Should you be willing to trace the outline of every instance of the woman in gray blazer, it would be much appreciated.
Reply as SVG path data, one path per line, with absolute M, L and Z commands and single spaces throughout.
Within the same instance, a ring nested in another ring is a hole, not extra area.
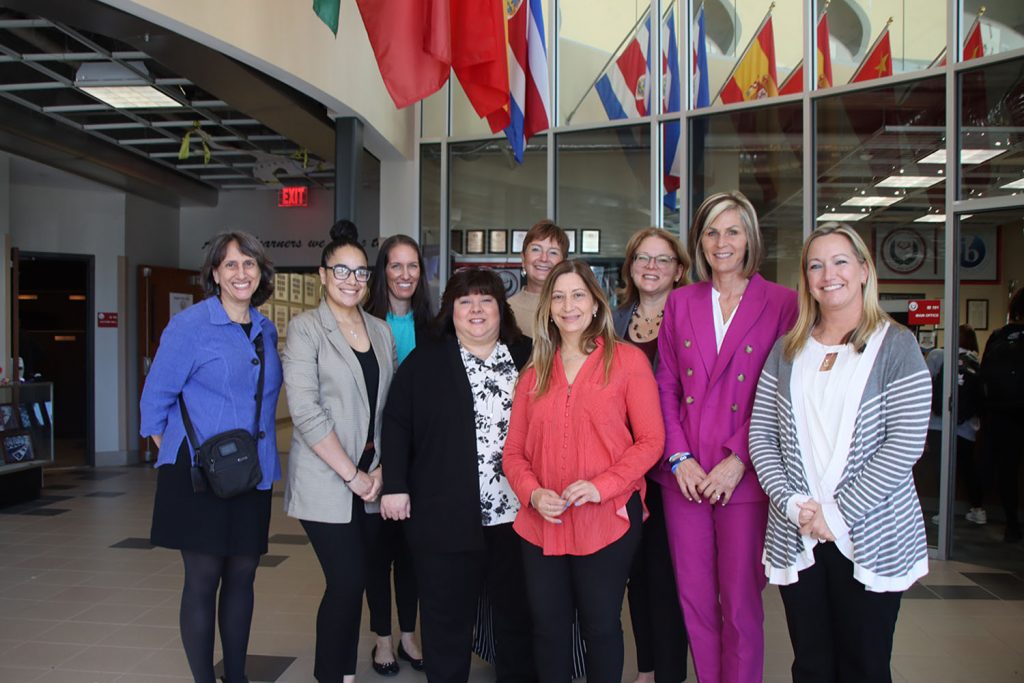
M 394 370 L 396 349 L 388 325 L 362 311 L 370 272 L 353 224 L 343 221 L 331 229 L 332 241 L 325 247 L 319 272 L 325 295 L 318 309 L 301 314 L 291 321 L 282 358 L 289 408 L 294 426 L 285 492 L 285 513 L 299 519 L 310 540 L 325 575 L 326 589 L 318 611 L 314 676 L 319 681 L 354 681 L 364 585 L 365 546 L 380 521 L 377 499 L 381 488 L 381 472 L 378 466 L 381 415 Z

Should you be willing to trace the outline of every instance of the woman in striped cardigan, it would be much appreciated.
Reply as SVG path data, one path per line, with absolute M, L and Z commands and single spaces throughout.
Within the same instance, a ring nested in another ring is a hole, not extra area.
M 927 572 L 927 548 L 921 509 L 912 478 L 912 468 L 922 453 L 929 419 L 931 379 L 913 334 L 887 317 L 878 303 L 877 275 L 863 240 L 849 226 L 832 223 L 812 232 L 803 248 L 799 319 L 793 330 L 776 344 L 761 375 L 753 408 L 749 445 L 754 468 L 771 502 L 763 560 L 769 581 L 780 586 L 795 656 L 793 681 L 891 681 L 889 664 L 901 593 Z

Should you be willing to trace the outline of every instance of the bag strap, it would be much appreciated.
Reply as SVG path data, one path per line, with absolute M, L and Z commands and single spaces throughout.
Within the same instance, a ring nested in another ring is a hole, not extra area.
M 254 436 L 258 438 L 263 399 L 265 376 L 264 345 L 263 334 L 261 331 L 253 342 L 260 367 L 257 384 L 255 420 Z M 200 446 L 183 397 L 183 392 L 178 395 L 178 401 L 186 434 L 192 449 L 192 460 L 194 466 L 198 461 Z

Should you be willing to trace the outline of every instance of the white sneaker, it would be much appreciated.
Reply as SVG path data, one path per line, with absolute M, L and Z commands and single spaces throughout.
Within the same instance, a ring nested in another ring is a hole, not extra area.
M 987 514 L 985 509 L 980 507 L 970 508 L 966 516 L 967 521 L 977 525 L 983 525 L 987 524 Z

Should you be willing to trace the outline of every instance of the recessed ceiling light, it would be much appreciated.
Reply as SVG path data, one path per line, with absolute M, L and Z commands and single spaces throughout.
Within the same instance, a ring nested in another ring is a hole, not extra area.
M 854 222 L 859 221 L 867 217 L 870 214 L 862 213 L 853 213 L 827 212 L 817 216 L 817 221 L 821 222 L 828 221 L 845 221 Z
M 962 149 L 960 153 L 960 159 L 962 164 L 979 164 L 1002 154 L 1008 150 L 998 149 Z M 919 161 L 918 163 L 925 164 L 946 164 L 946 149 L 939 149 Z
M 1001 189 L 1024 189 L 1024 178 L 1022 178 L 1017 180 L 1001 186 Z
M 926 214 L 914 220 L 914 222 L 931 223 L 941 223 L 946 221 L 946 215 L 942 213 L 936 213 L 934 214 Z
M 114 108 L 122 109 L 145 108 L 177 108 L 183 105 L 151 86 L 138 86 L 88 87 L 80 87 L 82 91 Z
M 923 188 L 927 188 L 943 181 L 944 178 L 936 176 L 893 175 L 886 178 L 879 182 L 875 187 Z
M 902 200 L 901 196 L 886 197 L 880 196 L 855 196 L 843 202 L 844 206 L 870 207 L 881 206 L 890 206 Z

